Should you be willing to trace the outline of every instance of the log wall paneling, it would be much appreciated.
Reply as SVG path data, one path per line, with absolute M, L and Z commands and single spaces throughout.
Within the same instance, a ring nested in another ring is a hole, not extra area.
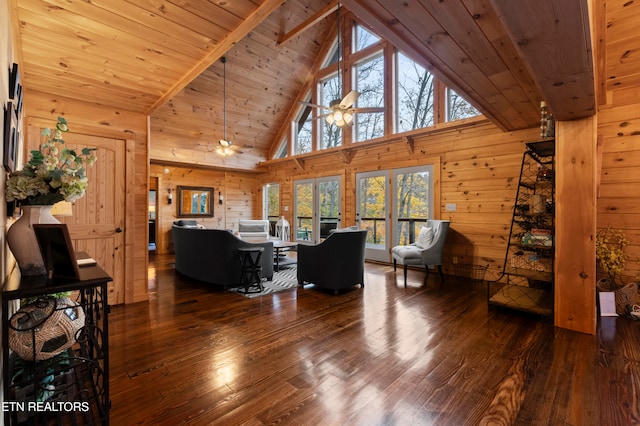
M 640 191 L 640 175 L 637 170 L 640 165 L 640 103 L 629 105 L 622 105 L 602 110 L 598 116 L 598 132 L 602 137 L 602 166 L 600 190 L 597 202 L 597 229 L 603 229 L 609 227 L 623 231 L 629 243 L 624 252 L 629 256 L 622 279 L 623 283 L 637 281 L 640 274 L 640 266 L 637 260 L 640 259 L 640 201 L 637 196 Z M 599 277 L 604 276 L 600 272 Z
M 452 221 L 446 248 L 444 270 L 453 275 L 452 258 L 457 257 L 459 262 L 489 265 L 488 279 L 497 279 L 502 270 L 516 189 L 525 142 L 537 139 L 538 129 L 505 133 L 492 124 L 484 122 L 471 129 L 451 129 L 439 132 L 427 132 L 413 136 L 414 144 L 414 154 L 409 153 L 402 138 L 390 139 L 388 143 L 373 146 L 359 145 L 349 163 L 339 152 L 305 158 L 305 167 L 301 170 L 293 160 L 277 160 L 267 166 L 268 174 L 261 178 L 260 184 L 278 182 L 281 188 L 281 213 L 291 222 L 293 211 L 293 183 L 296 180 L 342 174 L 344 183 L 343 222 L 347 226 L 355 223 L 355 173 L 374 170 L 402 168 L 435 162 L 439 164 L 440 175 L 435 177 L 439 183 L 436 187 L 440 201 L 434 216 Z M 444 205 L 451 202 L 457 203 L 457 212 L 447 212 Z M 289 212 L 283 212 L 284 206 L 289 206 Z
M 173 242 L 171 231 L 173 221 L 180 219 L 177 214 L 178 204 L 177 186 L 201 186 L 214 188 L 214 217 L 197 218 L 198 222 L 208 228 L 219 229 L 225 229 L 225 211 L 217 202 L 217 195 L 218 191 L 224 192 L 224 172 L 204 169 L 176 166 L 169 166 L 158 164 L 150 164 L 150 175 L 158 179 L 158 187 L 157 198 L 158 202 L 157 219 L 157 253 L 173 253 Z M 169 189 L 173 197 L 173 204 L 168 204 Z

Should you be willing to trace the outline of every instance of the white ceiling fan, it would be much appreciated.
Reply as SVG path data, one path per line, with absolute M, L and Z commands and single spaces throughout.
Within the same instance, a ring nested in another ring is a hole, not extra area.
M 216 153 L 222 156 L 229 156 L 235 153 L 242 154 L 242 151 L 237 150 L 232 141 L 227 139 L 226 132 L 227 128 L 226 121 L 226 57 L 222 56 L 221 61 L 223 64 L 223 138 L 218 141 L 218 146 L 216 150 Z
M 301 101 L 301 104 L 317 108 L 328 111 L 327 113 L 316 116 L 314 119 L 325 118 L 328 124 L 335 124 L 339 127 L 350 124 L 353 120 L 355 113 L 364 113 L 383 112 L 384 108 L 371 107 L 369 108 L 357 108 L 353 107 L 360 95 L 358 91 L 352 90 L 342 99 L 337 99 L 332 101 L 329 106 L 325 106 Z

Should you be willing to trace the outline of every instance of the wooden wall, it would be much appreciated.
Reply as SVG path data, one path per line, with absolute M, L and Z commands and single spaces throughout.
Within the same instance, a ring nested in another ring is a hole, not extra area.
M 176 190 L 177 186 L 202 186 L 214 188 L 214 217 L 197 218 L 198 222 L 211 229 L 231 229 L 236 231 L 238 226 L 238 220 L 243 218 L 254 219 L 261 217 L 261 192 L 259 174 L 243 172 L 232 172 L 210 169 L 158 164 L 152 164 L 150 168 L 150 176 L 158 178 L 157 253 L 169 253 L 173 252 L 171 229 L 173 221 L 178 220 L 177 211 L 177 197 Z M 168 190 L 173 192 L 173 202 L 170 206 L 167 201 Z M 223 203 L 219 205 L 218 198 L 218 192 L 223 196 Z
M 600 151 L 602 168 L 600 174 L 599 195 L 597 199 L 597 227 L 601 229 L 610 227 L 622 230 L 630 243 L 624 250 L 630 256 L 623 279 L 625 282 L 637 281 L 640 276 L 640 126 L 640 103 L 616 105 L 612 108 L 602 109 L 598 116 L 598 131 L 601 141 Z
M 600 230 L 609 226 L 623 231 L 630 244 L 624 249 L 630 258 L 623 278 L 625 282 L 638 281 L 640 277 L 640 200 L 640 121 L 640 57 L 638 49 L 640 42 L 640 33 L 637 29 L 640 25 L 640 2 L 633 2 L 622 0 L 611 0 L 606 2 L 606 20 L 602 35 L 606 48 L 602 54 L 602 58 L 605 68 L 606 96 L 601 103 L 598 114 L 598 156 L 601 167 L 597 180 L 599 180 L 597 199 L 597 226 Z
M 281 183 L 281 207 L 290 206 L 289 211 L 280 211 L 292 224 L 293 218 L 293 181 L 301 179 L 333 175 L 342 175 L 344 184 L 343 215 L 343 226 L 355 224 L 355 173 L 382 169 L 410 167 L 422 164 L 440 163 L 440 182 L 435 184 L 439 191 L 440 202 L 435 217 L 452 220 L 446 247 L 444 266 L 446 273 L 454 274 L 452 264 L 453 256 L 461 263 L 488 265 L 487 279 L 497 279 L 503 267 L 512 212 L 525 144 L 538 138 L 538 129 L 515 132 L 504 132 L 492 124 L 484 121 L 471 127 L 451 127 L 415 134 L 413 152 L 410 151 L 404 138 L 391 139 L 386 143 L 358 150 L 350 161 L 341 152 L 306 158 L 300 163 L 288 159 L 271 161 L 267 175 L 262 178 L 262 183 Z M 446 212 L 445 208 L 446 203 L 457 203 L 457 212 Z
M 24 98 L 25 123 L 45 121 L 49 123 L 55 123 L 59 115 L 65 116 L 73 127 L 73 131 L 91 135 L 112 137 L 126 142 L 125 165 L 125 225 L 124 229 L 125 233 L 125 288 L 118 291 L 124 296 L 114 303 L 131 303 L 148 299 L 147 286 L 147 225 L 148 151 L 147 132 L 148 124 L 146 115 L 120 110 L 114 110 L 81 103 L 72 99 L 26 90 Z M 41 140 L 40 135 L 27 135 L 26 140 L 33 140 L 36 145 Z M 25 146 L 25 151 L 38 148 L 38 146 Z

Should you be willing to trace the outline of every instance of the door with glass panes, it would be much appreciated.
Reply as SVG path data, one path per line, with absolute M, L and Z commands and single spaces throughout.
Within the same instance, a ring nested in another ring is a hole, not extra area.
M 294 223 L 290 225 L 294 241 L 305 243 L 319 243 L 327 237 L 332 229 L 341 227 L 342 195 L 342 180 L 340 176 L 329 176 L 320 178 L 295 181 L 294 186 L 295 207 L 294 212 Z

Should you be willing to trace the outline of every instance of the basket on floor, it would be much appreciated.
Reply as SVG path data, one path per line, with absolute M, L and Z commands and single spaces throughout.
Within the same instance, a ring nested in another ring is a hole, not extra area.
M 489 265 L 464 264 L 456 263 L 458 264 L 453 264 L 454 271 L 456 276 L 463 277 L 475 281 L 483 281 L 487 270 Z

